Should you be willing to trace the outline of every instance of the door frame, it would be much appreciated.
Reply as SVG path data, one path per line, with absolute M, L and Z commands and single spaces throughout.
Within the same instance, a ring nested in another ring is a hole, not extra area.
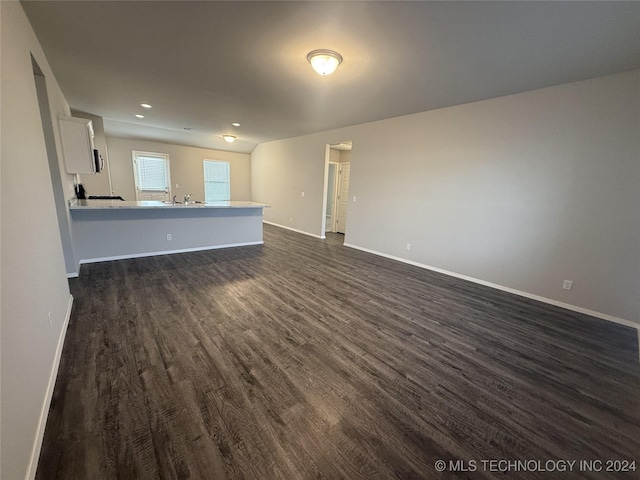
M 323 190 L 323 194 L 321 220 L 321 229 L 319 238 L 324 239 L 326 238 L 326 212 L 328 196 L 329 165 L 331 163 L 336 163 L 339 170 L 341 162 L 330 161 L 331 145 L 335 145 L 347 142 L 343 141 L 340 142 L 335 142 L 331 144 L 327 143 L 325 146 L 325 160 L 324 169 Z M 332 217 L 333 224 L 331 230 L 335 233 L 337 218 L 337 201 L 334 201 L 334 209 Z M 334 194 L 337 198 L 337 191 L 339 183 L 338 177 L 341 175 L 336 175 Z M 352 144 L 352 140 L 348 142 Z M 349 164 L 352 162 L 344 162 Z
M 321 204 L 322 209 L 321 220 L 321 225 L 320 238 L 325 240 L 326 236 L 326 212 L 328 192 L 329 162 L 330 164 L 330 152 L 331 148 L 330 144 L 325 144 L 325 163 L 324 167 L 323 190 L 323 200 Z

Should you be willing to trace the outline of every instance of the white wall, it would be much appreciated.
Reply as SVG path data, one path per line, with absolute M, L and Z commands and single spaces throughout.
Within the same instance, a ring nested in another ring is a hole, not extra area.
M 57 366 L 58 345 L 63 336 L 70 296 L 66 276 L 60 233 L 58 227 L 51 180 L 30 55 L 34 57 L 45 75 L 52 116 L 69 113 L 68 107 L 19 2 L 1 1 L 0 5 L 1 85 L 1 225 L 0 284 L 1 306 L 1 441 L 2 445 L 0 475 L 4 479 L 20 479 L 36 474 L 28 468 L 36 463 L 53 385 L 49 382 Z M 71 176 L 63 175 L 63 187 L 70 197 L 73 188 Z M 54 132 L 58 135 L 57 122 L 54 122 Z
M 248 201 L 251 197 L 250 155 L 247 154 L 169 144 L 145 140 L 129 139 L 107 136 L 107 145 L 111 170 L 112 187 L 116 195 L 121 195 L 127 200 L 135 200 L 135 188 L 132 159 L 132 150 L 145 151 L 168 154 L 170 158 L 170 171 L 172 187 L 172 195 L 177 195 L 180 199 L 186 194 L 193 194 L 195 199 L 204 201 L 204 182 L 203 159 L 227 161 L 230 163 L 231 191 L 231 200 L 238 201 Z M 178 184 L 179 188 L 174 187 Z
M 251 180 L 253 201 L 267 204 L 272 207 L 264 210 L 265 221 L 271 222 L 318 236 L 325 235 L 321 230 L 321 219 L 324 214 L 323 195 L 323 180 L 325 169 L 325 159 L 326 143 L 337 143 L 337 141 L 327 141 L 328 134 L 317 134 L 285 140 L 270 142 L 258 145 L 251 155 Z
M 332 162 L 339 163 L 341 158 L 341 152 L 338 150 L 331 148 L 329 152 L 329 161 Z
M 320 236 L 325 144 L 352 139 L 350 193 L 357 196 L 357 202 L 350 202 L 346 243 L 400 258 L 632 322 L 640 323 L 640 214 L 640 71 L 634 71 L 468 104 L 259 145 L 252 154 L 252 200 L 273 205 L 265 211 L 265 220 Z M 575 281 L 571 292 L 560 289 L 564 278 Z M 411 251 L 405 251 L 405 243 L 411 243 Z
M 72 195 L 69 190 L 73 181 L 73 177 L 60 168 L 64 161 L 59 155 L 60 146 L 56 142 L 56 135 L 59 135 L 59 126 L 57 112 L 66 111 L 66 102 L 61 95 L 48 97 L 47 80 L 34 58 L 33 63 L 35 73 L 34 77 L 43 132 L 53 192 L 54 201 L 65 262 L 67 275 L 77 275 L 77 262 L 75 257 L 73 240 L 71 233 L 68 200 Z M 57 104 L 59 109 L 53 114 L 51 107 Z

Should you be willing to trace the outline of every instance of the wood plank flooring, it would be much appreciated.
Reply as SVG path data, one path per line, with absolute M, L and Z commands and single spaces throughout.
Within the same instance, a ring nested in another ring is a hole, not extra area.
M 638 473 L 578 472 L 484 472 L 480 460 L 593 460 L 624 459 L 640 461 L 640 373 L 637 331 L 631 329 L 344 247 L 337 236 L 323 241 L 265 224 L 265 245 L 84 265 L 79 278 L 70 281 L 75 301 L 54 393 L 37 474 L 37 479 L 275 479 L 638 478 Z M 476 472 L 436 472 L 437 459 L 477 461 Z

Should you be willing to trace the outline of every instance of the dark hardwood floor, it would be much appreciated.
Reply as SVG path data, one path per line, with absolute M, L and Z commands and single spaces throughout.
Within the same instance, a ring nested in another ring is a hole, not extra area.
M 322 241 L 265 224 L 265 245 L 83 265 L 80 277 L 71 281 L 75 301 L 48 421 L 37 475 L 37 479 L 236 479 L 539 478 L 638 478 L 638 472 L 580 472 L 576 463 L 572 472 L 486 472 L 480 460 L 575 460 L 640 459 L 640 371 L 636 330 L 343 247 L 337 238 Z M 436 472 L 437 459 L 476 461 L 476 472 Z

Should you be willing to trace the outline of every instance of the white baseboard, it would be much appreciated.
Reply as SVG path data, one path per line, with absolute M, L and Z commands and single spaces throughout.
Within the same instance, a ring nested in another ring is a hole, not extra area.
M 201 251 L 219 249 L 237 247 L 256 245 L 261 245 L 265 243 L 262 241 L 258 241 L 254 242 L 248 242 L 211 246 L 197 247 L 181 249 L 161 251 L 151 252 L 146 252 L 122 255 L 84 259 L 80 260 L 79 264 L 85 264 L 109 261 L 156 256 Z
M 640 332 L 640 324 L 629 320 L 577 306 L 533 294 L 497 284 L 442 269 L 380 252 L 344 242 L 344 246 L 387 258 L 454 277 L 493 288 L 534 300 L 553 305 L 558 307 L 588 315 L 636 329 Z
M 67 276 L 67 279 L 73 278 L 77 278 L 79 275 L 79 273 L 77 272 L 73 272 L 71 273 L 67 273 L 66 278 Z
M 58 373 L 62 352 L 71 314 L 73 303 L 73 297 L 70 293 L 67 309 L 55 352 L 53 364 L 51 369 L 49 381 L 45 395 L 45 399 L 42 407 L 39 422 L 27 472 L 26 479 L 31 480 L 35 478 L 37 468 L 49 411 Z
M 263 224 L 264 223 L 291 231 L 309 236 L 320 239 L 325 239 L 326 237 L 314 234 L 304 231 L 296 229 L 282 225 L 275 223 L 263 220 Z

